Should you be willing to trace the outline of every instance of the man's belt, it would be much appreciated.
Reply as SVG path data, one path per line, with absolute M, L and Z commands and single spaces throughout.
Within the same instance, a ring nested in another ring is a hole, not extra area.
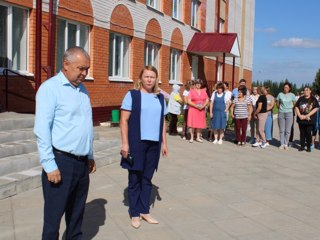
M 53 146 L 53 151 L 59 154 L 64 155 L 68 157 L 72 158 L 79 161 L 84 161 L 88 160 L 88 156 L 87 155 L 85 156 L 78 156 L 64 151 L 57 149 L 54 147 Z

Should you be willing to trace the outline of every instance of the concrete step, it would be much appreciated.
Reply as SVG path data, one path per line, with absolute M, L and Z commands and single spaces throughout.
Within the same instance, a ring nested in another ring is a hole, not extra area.
M 0 144 L 0 155 L 5 156 L 0 159 L 0 176 L 2 176 L 15 172 L 23 171 L 34 167 L 39 166 L 39 162 L 37 148 L 35 141 L 31 142 L 33 143 L 28 144 L 16 145 L 12 144 L 10 145 Z M 105 150 L 106 152 L 110 148 L 116 147 L 120 148 L 120 140 L 94 140 L 94 153 L 98 153 Z M 6 146 L 8 148 L 3 148 L 2 146 Z M 26 142 L 25 140 L 21 142 Z
M 29 140 L 23 140 L 11 142 L 4 143 L 0 144 L 0 159 L 3 158 L 16 155 L 25 154 L 35 152 L 37 151 L 36 139 L 31 139 Z
M 0 134 L 0 144 L 23 140 L 29 139 L 34 140 L 36 139 L 32 128 L 24 128 L 26 129 L 13 130 L 1 131 Z
M 0 177 L 0 200 L 20 193 L 26 191 L 36 188 L 41 187 L 41 174 L 42 170 L 41 166 L 37 166 L 27 170 L 15 172 L 4 176 Z M 98 168 L 107 165 L 114 163 L 118 163 L 120 159 L 119 152 L 119 140 L 117 145 L 108 147 L 103 150 L 99 151 L 95 151 L 95 160 Z
M 5 113 L 0 113 L 0 131 L 14 130 L 18 129 L 33 128 L 34 124 L 34 114 L 20 114 L 12 112 L 3 112 Z

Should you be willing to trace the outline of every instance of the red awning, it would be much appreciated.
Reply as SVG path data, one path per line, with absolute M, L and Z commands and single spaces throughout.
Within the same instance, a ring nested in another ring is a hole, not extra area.
M 188 52 L 198 55 L 207 56 L 211 56 L 216 57 L 225 55 L 227 57 L 240 57 L 239 44 L 238 39 L 236 33 L 195 33 L 193 37 L 188 46 L 187 51 Z

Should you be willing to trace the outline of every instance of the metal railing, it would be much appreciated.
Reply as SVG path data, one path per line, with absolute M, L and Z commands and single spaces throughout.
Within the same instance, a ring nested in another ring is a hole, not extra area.
M 6 104 L 5 106 L 5 110 L 8 111 L 9 107 L 9 102 L 8 98 L 9 92 L 9 72 L 15 74 L 15 75 L 25 79 L 29 81 L 31 81 L 35 82 L 35 80 L 31 77 L 23 75 L 17 72 L 7 68 L 3 70 L 3 76 L 5 76 L 5 100 Z M 27 100 L 33 101 L 35 100 L 17 93 L 11 92 L 10 90 L 10 94 L 12 94 L 16 96 Z

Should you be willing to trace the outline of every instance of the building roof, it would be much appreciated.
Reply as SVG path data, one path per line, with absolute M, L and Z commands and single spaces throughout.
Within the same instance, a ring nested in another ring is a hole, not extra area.
M 187 51 L 188 52 L 198 55 L 207 56 L 211 56 L 216 57 L 223 56 L 224 52 L 226 57 L 240 57 L 239 44 L 238 38 L 236 33 L 195 33 L 193 37 L 188 46 Z

